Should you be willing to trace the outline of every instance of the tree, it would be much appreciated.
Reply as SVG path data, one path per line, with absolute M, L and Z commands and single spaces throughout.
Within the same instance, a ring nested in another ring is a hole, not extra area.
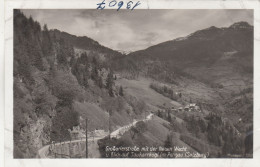
M 203 134 L 206 130 L 207 128 L 207 126 L 204 120 L 200 119 L 199 118 L 198 124 L 199 122 L 200 130 Z
M 103 88 L 103 82 L 102 77 L 99 76 L 96 82 L 99 87 L 102 88 Z
M 60 38 L 58 42 L 58 44 L 60 48 L 57 54 L 57 60 L 58 64 L 63 65 L 67 65 L 68 61 L 67 63 L 67 55 L 69 55 L 69 52 L 67 48 L 66 47 L 66 41 L 62 38 Z
M 98 69 L 96 65 L 93 65 L 91 71 L 91 78 L 93 81 L 97 81 L 98 77 Z
M 82 54 L 81 52 L 80 60 L 82 64 L 87 65 L 88 63 L 88 57 L 86 53 L 87 52 L 83 52 Z
M 132 139 L 134 139 L 134 138 L 138 133 L 139 135 L 143 133 L 147 130 L 147 128 L 146 124 L 142 121 L 138 122 L 135 124 L 137 125 L 132 127 L 130 132 L 132 135 Z
M 159 109 L 158 111 L 158 115 L 157 113 L 158 117 L 160 117 L 162 118 L 162 113 Z
M 80 89 L 77 81 L 75 77 L 67 73 L 65 73 L 62 71 L 57 71 L 54 79 L 53 77 L 50 83 L 53 88 L 53 92 L 55 96 L 59 98 L 59 103 L 57 103 L 61 106 L 66 106 L 70 108 L 72 107 L 72 104 L 74 99 L 77 95 L 78 94 Z
M 113 87 L 114 83 L 113 74 L 111 70 L 110 71 L 107 76 L 106 83 L 106 87 L 108 90 L 110 96 L 113 97 L 114 96 Z
M 119 93 L 120 96 L 124 96 L 123 88 L 124 87 L 120 86 Z
M 173 143 L 172 142 L 172 135 L 168 134 L 164 144 L 165 147 L 168 148 L 172 147 Z
M 42 42 L 42 50 L 44 55 L 46 56 L 50 56 L 49 54 L 51 53 L 52 49 L 52 43 L 49 32 L 48 28 L 46 24 L 45 23 L 43 28 L 42 35 L 42 39 L 43 37 Z
M 79 114 L 75 111 L 74 111 L 69 108 L 65 107 L 62 107 L 57 109 L 57 115 L 53 118 L 52 122 L 52 128 L 51 139 L 55 141 L 64 140 L 62 141 L 68 140 L 70 139 L 70 135 L 68 131 L 68 129 L 72 129 L 74 125 L 75 126 L 78 126 L 79 124 Z
M 89 79 L 85 76 L 84 75 L 83 82 L 84 87 L 86 87 L 86 89 L 89 85 L 88 80 Z
M 169 122 L 173 121 L 172 120 L 170 112 L 170 110 L 168 110 L 168 118 L 167 116 L 168 122 Z

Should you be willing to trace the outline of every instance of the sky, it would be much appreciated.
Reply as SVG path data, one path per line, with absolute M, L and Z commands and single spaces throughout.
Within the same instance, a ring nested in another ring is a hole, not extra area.
M 221 9 L 210 10 L 198 9 L 140 9 L 131 11 L 122 9 L 118 11 L 111 9 L 100 10 L 92 9 L 24 9 L 23 12 L 27 17 L 32 16 L 33 19 L 41 23 L 41 25 L 47 24 L 49 29 L 55 29 L 79 36 L 87 36 L 97 41 L 102 45 L 116 50 L 129 52 L 144 49 L 150 46 L 177 38 L 186 36 L 194 32 L 211 26 L 222 27 L 227 27 L 236 22 L 245 21 L 252 25 L 253 25 L 253 10 L 239 9 L 231 9 L 227 10 Z

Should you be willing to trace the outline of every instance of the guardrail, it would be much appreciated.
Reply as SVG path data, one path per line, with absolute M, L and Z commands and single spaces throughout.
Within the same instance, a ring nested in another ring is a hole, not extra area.
M 67 141 L 56 143 L 51 144 L 43 147 L 39 150 L 38 151 L 38 155 L 36 155 L 40 158 L 47 158 L 50 154 L 54 155 L 54 158 L 81 158 L 83 154 L 81 153 L 86 149 L 77 151 L 77 152 L 81 152 L 78 154 L 71 155 L 70 152 L 71 145 L 72 143 L 85 142 L 86 138 L 87 137 L 81 137 L 80 139 L 71 141 Z M 119 138 L 127 131 L 133 126 L 135 126 L 137 122 L 142 121 L 146 122 L 147 121 L 153 118 L 153 114 L 149 114 L 145 119 L 137 121 L 134 121 L 134 122 L 130 124 L 119 128 L 111 133 L 110 133 L 110 137 L 115 138 Z M 69 156 L 68 154 L 58 153 L 55 151 L 57 146 L 63 147 L 61 146 L 65 144 L 69 144 L 68 150 L 69 152 Z M 102 136 L 94 136 L 96 135 L 90 136 L 88 138 L 88 142 L 94 141 L 94 137 L 96 141 L 97 140 L 101 139 L 109 135 L 109 134 L 106 134 Z M 52 149 L 54 148 L 54 150 Z

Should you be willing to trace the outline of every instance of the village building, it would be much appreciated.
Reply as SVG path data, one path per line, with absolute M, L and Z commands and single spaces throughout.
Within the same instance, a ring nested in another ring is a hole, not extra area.
M 184 111 L 183 110 L 183 107 L 179 107 L 178 110 L 180 112 Z
M 94 132 L 93 132 L 95 137 L 101 136 L 105 134 L 106 132 L 102 129 L 95 129 Z
M 171 107 L 171 111 L 175 112 L 179 111 L 173 107 Z
M 189 105 L 188 105 L 184 107 L 184 111 L 189 112 L 190 110 L 190 109 Z
M 120 74 L 114 74 L 113 78 L 114 76 L 114 79 L 121 79 L 122 78 Z
M 192 110 L 194 110 L 196 105 L 195 103 L 191 103 L 190 105 L 189 103 L 189 108 Z
M 195 106 L 195 110 L 199 112 L 201 112 L 200 107 L 199 106 Z
M 189 110 L 192 111 L 196 111 L 200 112 L 200 110 L 199 106 L 195 103 L 192 103 L 187 106 L 189 106 Z
M 69 129 L 68 130 L 70 134 L 71 140 L 75 140 L 78 139 L 86 137 L 85 136 L 85 134 L 83 133 L 85 133 L 83 129 L 82 130 L 79 126 L 75 126 L 71 129 L 73 130 Z

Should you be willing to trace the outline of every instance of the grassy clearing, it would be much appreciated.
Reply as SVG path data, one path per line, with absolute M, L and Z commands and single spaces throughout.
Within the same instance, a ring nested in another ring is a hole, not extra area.
M 108 130 L 108 113 L 102 110 L 97 104 L 93 103 L 85 103 L 75 102 L 73 105 L 74 109 L 78 112 L 80 113 L 82 119 L 80 120 L 84 122 L 87 117 L 89 119 L 88 126 L 89 130 L 93 130 L 97 128 L 101 129 Z
M 122 85 L 125 91 L 129 94 L 133 96 L 143 100 L 147 105 L 151 107 L 151 109 L 155 110 L 159 109 L 158 106 L 162 106 L 164 103 L 166 107 L 178 106 L 182 105 L 180 103 L 173 101 L 170 99 L 160 94 L 153 90 L 149 87 L 151 82 L 153 82 L 151 80 L 143 78 L 141 78 L 137 80 L 130 80 L 122 78 L 123 79 L 118 79 L 116 82 L 117 85 Z

